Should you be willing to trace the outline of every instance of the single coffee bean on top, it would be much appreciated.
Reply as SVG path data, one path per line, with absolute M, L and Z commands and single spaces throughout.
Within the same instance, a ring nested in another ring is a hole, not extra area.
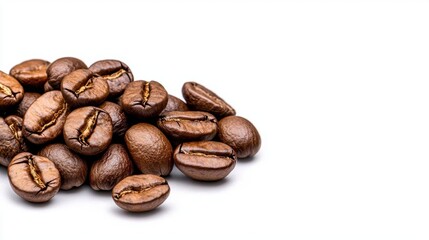
M 235 115 L 236 113 L 234 109 L 226 102 L 216 94 L 212 91 L 202 85 L 195 82 L 186 82 L 182 88 L 182 93 L 184 98 L 191 109 L 209 112 L 213 114 L 220 119 L 226 116 Z
M 212 140 L 216 136 L 217 132 L 217 121 L 215 117 L 211 114 L 206 112 L 196 111 L 170 111 L 172 112 L 167 112 L 161 115 L 160 116 L 157 122 L 157 126 L 170 138 L 176 142 L 183 142 L 197 140 Z
M 28 152 L 23 152 L 14 157 L 8 167 L 8 173 L 10 185 L 17 195 L 30 202 L 46 202 L 56 195 L 60 188 L 61 182 L 60 174 L 53 162 L 46 158 L 32 154 Z
M 113 131 L 112 121 L 108 113 L 102 109 L 91 106 L 88 106 L 76 109 L 68 115 L 64 124 L 63 134 L 66 145 L 74 151 L 83 155 L 95 155 L 104 151 L 111 143 Z
M 159 83 L 155 81 L 135 81 L 130 83 L 129 83 L 125 89 L 124 93 L 121 97 L 121 105 L 126 113 L 131 115 L 140 119 L 151 118 L 157 117 L 167 105 L 168 95 L 166 91 L 163 86 Z
M 127 211 L 134 212 L 144 212 L 152 210 L 156 208 L 164 202 L 168 197 L 170 192 L 170 188 L 167 182 L 164 178 L 155 175 L 147 174 L 141 174 L 127 177 L 121 181 L 113 188 L 112 193 L 112 197 L 115 203 L 121 208 Z
M 133 82 L 134 78 L 130 68 L 124 63 L 120 61 L 116 60 L 103 60 L 95 62 L 89 68 L 93 73 L 100 76 L 107 81 L 109 88 L 109 97 L 114 98 L 120 96 L 124 91 L 128 83 Z

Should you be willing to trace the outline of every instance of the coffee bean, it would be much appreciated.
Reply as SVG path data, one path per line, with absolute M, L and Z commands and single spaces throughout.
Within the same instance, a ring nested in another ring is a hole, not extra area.
M 188 105 L 191 109 L 209 112 L 216 116 L 220 119 L 223 117 L 231 115 L 235 115 L 235 110 L 227 103 L 221 98 L 213 92 L 202 85 L 195 82 L 186 82 L 182 88 L 182 94 Z
M 16 109 L 14 114 L 15 114 L 20 117 L 24 117 L 25 114 L 29 108 L 41 95 L 41 94 L 34 92 L 25 92 L 22 100 L 18 105 Z
M 0 164 L 7 167 L 13 157 L 17 154 L 28 150 L 27 146 L 24 140 L 22 133 L 22 118 L 12 115 L 5 118 L 0 118 Z
M 54 90 L 56 90 L 49 84 L 48 80 L 44 85 L 44 92 L 48 92 Z
M 217 181 L 226 177 L 235 167 L 237 158 L 233 149 L 224 143 L 212 141 L 202 141 L 198 142 L 188 142 L 177 146 L 174 152 L 174 160 L 177 168 L 187 176 L 193 179 L 203 181 Z
M 73 111 L 68 115 L 64 125 L 63 135 L 66 145 L 74 151 L 84 155 L 95 155 L 100 153 L 108 147 L 112 139 L 112 122 L 109 114 L 105 111 L 99 108 L 91 106 L 79 108 Z
M 124 63 L 120 61 L 116 60 L 103 60 L 93 63 L 89 68 L 92 72 L 100 76 L 107 81 L 109 88 L 109 97 L 113 98 L 121 95 L 124 91 L 128 83 L 132 82 L 134 79 L 133 75 L 129 67 Z
M 155 175 L 147 174 L 138 175 L 130 176 L 124 179 L 117 184 L 113 189 L 112 193 L 112 197 L 115 203 L 121 208 L 127 211 L 134 212 L 143 212 L 152 210 L 156 208 L 164 202 L 167 198 L 169 196 L 170 190 L 169 186 L 167 182 L 164 178 Z
M 245 118 L 236 116 L 231 116 L 223 118 L 219 121 L 218 126 L 218 136 L 221 141 L 227 144 L 233 148 L 236 152 L 238 158 L 245 158 L 254 156 L 259 150 L 261 146 L 261 138 L 257 130 L 253 124 Z
M 59 172 L 52 161 L 44 157 L 38 156 L 27 152 L 23 152 L 15 156 L 8 167 L 8 171 L 9 181 L 12 188 L 20 197 L 30 202 L 45 202 L 50 200 L 59 191 L 61 182 Z
M 125 133 L 128 128 L 129 127 L 128 122 L 126 115 L 123 111 L 122 107 L 117 104 L 112 102 L 107 101 L 98 107 L 104 110 L 108 113 L 112 120 L 113 128 L 113 134 L 121 138 L 123 137 Z
M 161 115 L 164 113 L 172 111 L 187 111 L 189 110 L 185 102 L 184 102 L 180 99 L 172 95 L 168 95 L 168 99 L 167 104 L 163 111 L 159 114 Z
M 79 59 L 71 57 L 66 57 L 55 60 L 53 63 L 52 62 L 49 66 L 47 70 L 48 81 L 51 86 L 55 89 L 60 89 L 60 86 L 62 81 L 65 76 L 74 71 L 78 69 L 87 69 L 87 67 L 85 63 Z
M 0 100 L 1 98 L 0 105 L 0 110 L 5 110 L 9 108 L 18 104 L 22 100 L 24 92 L 24 90 L 21 84 L 13 77 L 1 71 L 0 72 Z
M 97 190 L 110 190 L 120 181 L 126 177 L 130 176 L 133 172 L 133 164 L 129 157 L 128 153 L 126 149 L 123 145 L 119 144 L 112 144 L 106 151 L 101 158 L 94 162 L 91 168 L 90 173 L 90 185 L 92 189 Z
M 72 72 L 64 77 L 61 84 L 61 91 L 65 99 L 70 106 L 74 108 L 91 105 L 99 105 L 108 97 L 109 93 L 109 87 L 107 83 L 103 78 L 93 74 L 90 70 L 86 69 L 79 69 Z
M 47 68 L 50 63 L 47 61 L 39 59 L 31 59 L 16 65 L 10 70 L 10 74 L 20 82 L 26 90 L 38 91 L 42 91 L 44 84 L 48 81 L 47 72 Z
M 145 123 L 139 123 L 128 129 L 125 135 L 125 141 L 130 154 L 135 164 L 142 173 L 165 176 L 169 175 L 173 167 L 172 152 L 172 147 L 169 141 L 161 131 L 153 125 Z
M 38 155 L 47 158 L 53 162 L 60 173 L 61 177 L 61 189 L 66 190 L 72 189 L 74 187 L 78 187 L 84 184 L 87 176 L 88 168 L 87 163 L 80 158 L 77 154 L 73 152 L 64 144 L 57 143 L 45 146 L 42 150 L 39 151 Z
M 157 126 L 171 139 L 177 142 L 183 142 L 195 140 L 211 140 L 216 136 L 217 132 L 217 121 L 215 117 L 211 114 L 206 112 L 194 111 L 171 111 L 173 112 L 168 112 L 160 116 L 159 120 L 157 122 Z
M 51 141 L 60 135 L 62 131 L 68 110 L 68 106 L 63 97 L 60 91 L 55 91 L 46 92 L 36 100 L 29 108 L 25 114 L 23 122 L 24 127 L 23 131 L 26 139 L 35 144 L 42 144 Z
M 121 98 L 123 108 L 125 112 L 134 116 L 141 119 L 157 117 L 165 107 L 167 103 L 168 99 L 168 95 L 166 91 L 163 86 L 159 83 L 155 81 L 136 81 L 128 84 Z

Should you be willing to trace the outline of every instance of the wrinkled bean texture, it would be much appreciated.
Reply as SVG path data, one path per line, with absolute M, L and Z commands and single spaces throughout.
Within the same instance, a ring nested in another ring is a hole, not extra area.
M 136 81 L 128 84 L 121 98 L 121 104 L 125 112 L 136 117 L 141 119 L 157 117 L 162 111 L 166 107 L 168 99 L 168 95 L 166 91 L 163 86 L 159 83 L 155 81 Z
M 77 108 L 68 115 L 64 125 L 63 135 L 66 145 L 74 151 L 84 155 L 95 155 L 100 153 L 106 149 L 109 146 L 112 139 L 112 122 L 109 114 L 105 111 L 97 107 L 87 106 L 88 107 Z
M 29 108 L 25 114 L 23 122 L 24 127 L 23 131 L 26 139 L 35 144 L 43 144 L 53 140 L 61 134 L 68 111 L 68 106 L 63 97 L 60 91 L 50 91 L 39 97 Z
M 8 173 L 10 185 L 17 195 L 30 202 L 45 202 L 50 200 L 60 190 L 61 180 L 60 173 L 52 161 L 44 157 L 34 155 L 28 152 L 23 152 L 14 157 L 8 167 Z

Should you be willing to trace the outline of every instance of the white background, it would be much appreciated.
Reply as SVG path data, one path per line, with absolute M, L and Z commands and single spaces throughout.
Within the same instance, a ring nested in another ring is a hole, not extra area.
M 263 140 L 262 149 L 255 159 L 240 161 L 227 180 L 217 183 L 200 183 L 188 180 L 175 170 L 169 179 L 172 194 L 158 210 L 145 214 L 128 214 L 116 207 L 108 193 L 96 193 L 88 187 L 60 193 L 48 204 L 34 205 L 21 200 L 10 188 L 4 168 L 0 168 L 0 239 L 163 239 L 169 237 L 187 239 L 306 239 L 429 239 L 429 233 L 429 30 L 429 1 L 258 1 L 62 1 L 10 1 L 1 2 L 0 55 L 0 69 L 6 72 L 15 64 L 30 58 L 43 58 L 51 61 L 64 56 L 75 56 L 90 64 L 97 60 L 108 58 L 120 59 L 129 65 L 137 79 L 156 80 L 162 83 L 170 93 L 180 97 L 183 82 L 191 80 L 197 81 L 212 89 L 234 106 L 238 114 L 251 120 L 260 131 Z

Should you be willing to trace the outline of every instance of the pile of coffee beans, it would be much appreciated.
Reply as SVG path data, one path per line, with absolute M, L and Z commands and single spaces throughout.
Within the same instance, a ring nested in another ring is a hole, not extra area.
M 238 158 L 252 157 L 259 151 L 261 144 L 260 135 L 252 123 L 246 119 L 235 115 L 235 110 L 215 93 L 197 82 L 185 82 L 182 89 L 184 101 L 167 93 L 163 85 L 155 81 L 135 80 L 131 70 L 124 62 L 116 60 L 101 60 L 88 67 L 83 61 L 72 57 L 64 57 L 51 62 L 35 59 L 25 61 L 13 67 L 8 74 L 0 71 L 0 165 L 7 167 L 10 184 L 14 192 L 29 202 L 46 202 L 55 196 L 60 189 L 67 190 L 89 184 L 92 189 L 99 191 L 112 191 L 112 198 L 119 207 L 132 212 L 142 212 L 152 210 L 164 202 L 169 195 L 170 187 L 165 179 L 175 166 L 185 175 L 197 181 L 217 181 L 226 177 L 234 168 Z

